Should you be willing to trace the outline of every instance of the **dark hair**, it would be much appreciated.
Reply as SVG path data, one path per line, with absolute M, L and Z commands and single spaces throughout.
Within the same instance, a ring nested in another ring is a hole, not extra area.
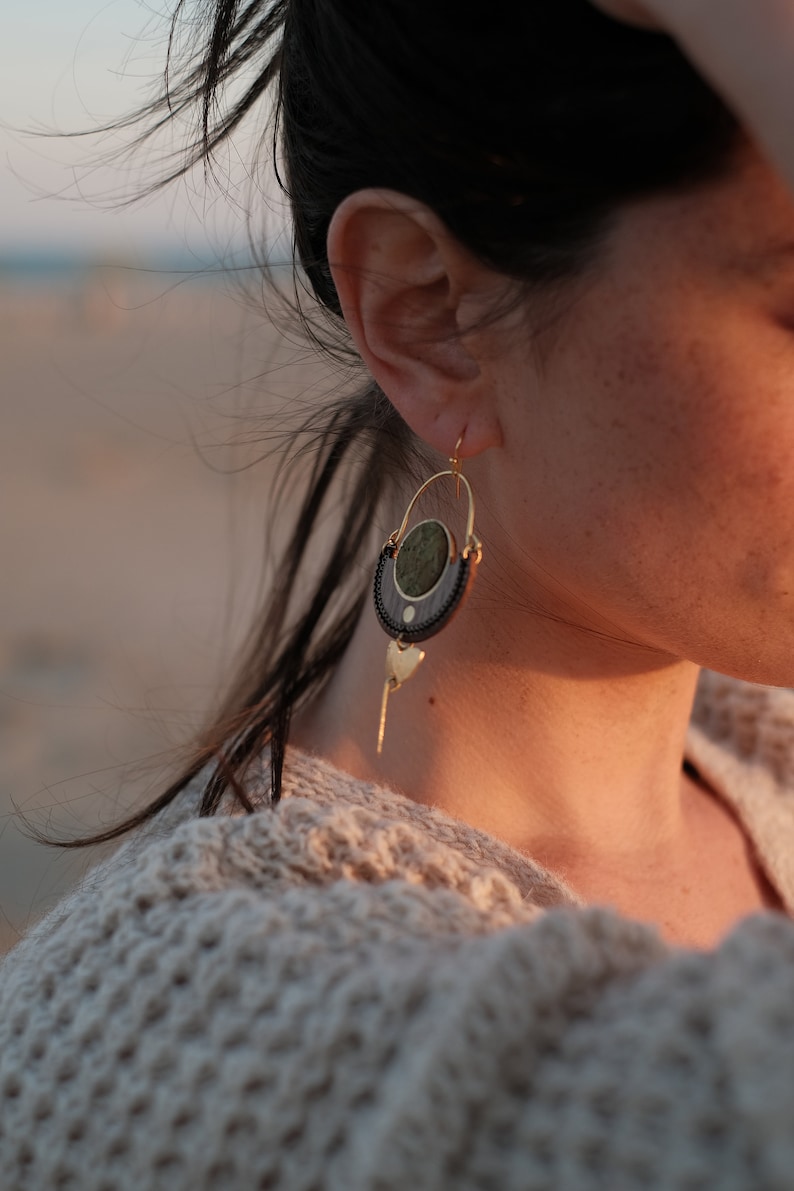
M 242 122 L 265 118 L 264 97 L 273 98 L 273 149 L 279 178 L 291 202 L 297 259 L 328 322 L 314 340 L 331 351 L 344 350 L 344 326 L 324 247 L 329 222 L 339 201 L 362 186 L 392 187 L 429 205 L 471 253 L 514 280 L 537 290 L 578 275 L 593 258 L 616 210 L 641 196 L 710 180 L 728 165 L 739 134 L 736 121 L 667 37 L 635 30 L 604 17 L 585 0 L 491 0 L 487 6 L 465 6 L 454 0 L 179 0 L 174 14 L 164 89 L 146 108 L 123 123 L 143 129 L 139 142 L 177 117 L 194 116 L 195 138 L 164 184 L 212 154 Z M 209 764 L 200 814 L 212 815 L 229 789 L 246 809 L 252 809 L 244 784 L 245 772 L 269 743 L 273 801 L 278 800 L 291 714 L 316 693 L 348 646 L 371 582 L 360 566 L 373 516 L 392 478 L 373 462 L 391 458 L 396 472 L 409 465 L 412 437 L 378 387 L 370 381 L 357 395 L 328 409 L 312 426 L 318 449 L 303 503 L 236 683 L 179 776 L 153 803 L 93 840 L 108 840 L 154 816 Z M 320 511 L 341 482 L 346 492 L 341 527 L 317 573 L 304 573 Z

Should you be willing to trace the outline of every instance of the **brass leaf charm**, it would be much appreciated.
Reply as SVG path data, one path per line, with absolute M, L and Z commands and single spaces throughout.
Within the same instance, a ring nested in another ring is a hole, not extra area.
M 395 680 L 397 686 L 402 685 L 412 676 L 426 655 L 424 651 L 415 646 L 402 646 L 395 640 L 391 640 L 388 645 L 386 661 L 386 678 Z

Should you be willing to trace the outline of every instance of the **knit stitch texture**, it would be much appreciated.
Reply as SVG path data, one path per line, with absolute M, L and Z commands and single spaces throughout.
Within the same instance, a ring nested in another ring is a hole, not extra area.
M 780 1191 L 794 1186 L 794 925 L 780 913 L 750 917 L 711 955 L 669 949 L 653 931 L 602 909 L 583 908 L 557 877 L 488 835 L 388 790 L 356 781 L 323 762 L 290 753 L 283 802 L 272 810 L 254 782 L 261 811 L 196 820 L 188 806 L 121 850 L 17 946 L 0 967 L 0 1186 L 5 1191 L 146 1191 L 342 1190 L 664 1191 Z M 706 675 L 690 733 L 689 756 L 741 816 L 761 862 L 790 912 L 794 900 L 794 695 Z

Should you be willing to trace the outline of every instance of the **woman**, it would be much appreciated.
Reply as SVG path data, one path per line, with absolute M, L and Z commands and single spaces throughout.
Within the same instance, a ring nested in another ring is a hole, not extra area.
M 150 119 L 199 103 L 205 125 L 192 156 L 208 154 L 274 84 L 299 257 L 338 344 L 343 322 L 373 381 L 329 415 L 315 472 L 246 674 L 179 781 L 134 821 L 152 823 L 10 954 L 0 978 L 0 1168 L 3 1187 L 254 1187 L 779 1188 L 791 1186 L 794 1048 L 794 837 L 790 693 L 767 688 L 794 684 L 794 361 L 792 277 L 794 138 L 786 127 L 794 49 L 794 4 L 716 0 L 615 5 L 495 3 L 481 22 L 446 4 L 280 1 L 210 6 L 208 32 Z M 613 21 L 612 15 L 659 25 L 677 40 Z M 708 673 L 690 718 L 699 666 Z

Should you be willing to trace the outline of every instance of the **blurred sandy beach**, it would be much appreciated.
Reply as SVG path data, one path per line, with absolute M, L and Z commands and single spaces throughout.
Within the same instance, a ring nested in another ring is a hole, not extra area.
M 151 788 L 161 789 L 171 749 L 197 726 L 248 623 L 260 573 L 271 464 L 240 470 L 262 447 L 228 445 L 252 437 L 251 414 L 267 413 L 278 401 L 310 390 L 319 370 L 301 352 L 282 344 L 264 316 L 242 302 L 230 283 L 97 269 L 75 276 L 0 279 L 0 338 L 3 412 L 0 439 L 0 823 L 0 948 L 4 948 L 80 874 L 88 856 L 50 851 L 24 837 L 19 811 L 39 829 L 71 834 L 112 821 Z

